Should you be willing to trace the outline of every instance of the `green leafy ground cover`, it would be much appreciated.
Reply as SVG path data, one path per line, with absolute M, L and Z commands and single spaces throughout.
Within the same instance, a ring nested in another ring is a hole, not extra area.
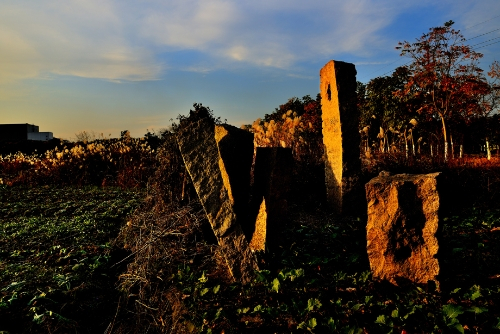
M 123 255 L 111 243 L 124 223 L 125 218 L 141 203 L 144 196 L 143 191 L 92 187 L 4 187 L 0 188 L 0 330 L 11 333 L 26 332 L 89 332 L 103 332 L 116 310 L 118 295 L 115 287 L 117 276 L 125 267 L 112 266 Z
M 207 245 L 202 233 L 194 232 L 192 244 L 185 243 L 187 255 L 174 267 L 166 268 L 158 263 L 142 264 L 148 267 L 142 288 L 135 288 L 135 296 L 117 291 L 118 274 L 126 273 L 124 263 L 113 266 L 127 255 L 111 243 L 125 223 L 125 219 L 142 201 L 145 192 L 108 188 L 2 187 L 0 194 L 0 331 L 19 332 L 65 333 L 70 332 L 88 333 L 103 332 L 111 322 L 116 333 L 134 332 L 138 327 L 119 326 L 128 322 L 136 323 L 136 314 L 142 314 L 144 332 L 171 332 L 164 314 L 160 316 L 156 311 L 167 303 L 165 299 L 157 298 L 158 304 L 148 303 L 147 290 L 171 295 L 170 304 L 176 303 L 176 332 L 229 333 L 288 333 L 292 332 L 339 333 L 492 333 L 500 331 L 500 210 L 465 209 L 458 215 L 444 219 L 439 255 L 442 271 L 439 290 L 432 286 L 407 285 L 398 287 L 372 280 L 366 255 L 365 218 L 347 217 L 340 219 L 322 211 L 308 212 L 298 209 L 293 211 L 278 247 L 274 253 L 261 254 L 261 269 L 253 283 L 245 286 L 228 281 L 228 275 L 217 256 L 217 245 Z M 190 223 L 172 214 L 179 223 L 168 227 L 179 233 L 171 233 L 168 238 L 180 238 L 182 232 Z M 154 238 L 168 251 L 167 235 L 164 240 Z M 117 312 L 119 299 L 123 307 Z M 137 294 L 145 295 L 144 299 L 138 299 Z M 190 229 L 199 228 L 192 223 Z
M 188 266 L 181 266 L 173 279 L 174 284 L 181 293 L 186 311 L 183 317 L 188 329 L 197 330 L 206 333 L 280 333 L 301 332 L 334 333 L 487 333 L 500 331 L 500 210 L 482 211 L 471 209 L 464 212 L 460 217 L 456 216 L 446 219 L 442 239 L 441 254 L 442 271 L 440 286 L 420 286 L 409 284 L 397 288 L 387 283 L 375 282 L 371 276 L 365 248 L 366 243 L 363 219 L 352 218 L 338 219 L 322 214 L 317 215 L 297 214 L 294 220 L 294 226 L 286 230 L 286 239 L 275 256 L 267 256 L 267 270 L 260 271 L 254 283 L 249 286 L 222 283 L 205 272 L 200 273 Z

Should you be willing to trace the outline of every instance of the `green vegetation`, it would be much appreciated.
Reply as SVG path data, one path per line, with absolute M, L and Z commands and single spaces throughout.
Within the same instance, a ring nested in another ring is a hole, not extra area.
M 367 259 L 364 217 L 334 218 L 321 211 L 306 213 L 302 210 L 295 211 L 283 232 L 283 239 L 279 244 L 279 252 L 260 254 L 261 268 L 252 284 L 244 286 L 229 281 L 223 263 L 217 262 L 217 252 L 191 235 L 191 251 L 185 253 L 183 262 L 168 261 L 169 267 L 160 267 L 146 271 L 137 269 L 129 275 L 140 274 L 141 282 L 135 281 L 135 288 L 142 292 L 136 303 L 135 313 L 141 314 L 142 324 L 134 330 L 139 332 L 156 322 L 158 332 L 247 333 L 268 332 L 272 333 L 303 332 L 328 333 L 438 333 L 493 332 L 500 329 L 500 238 L 500 210 L 481 211 L 472 209 L 445 220 L 440 257 L 442 264 L 439 287 L 409 284 L 399 287 L 372 280 Z M 147 253 L 155 260 L 148 263 L 145 253 L 137 266 L 153 268 L 163 258 L 158 254 Z M 172 250 L 179 240 L 164 238 L 160 244 L 170 243 Z M 169 224 L 170 231 L 187 223 L 183 221 L 181 225 Z M 189 246 L 184 234 L 183 245 Z M 191 220 L 195 226 L 196 219 L 194 214 Z M 165 307 L 166 299 L 171 303 Z
M 444 220 L 442 254 L 442 273 L 440 291 L 432 287 L 410 285 L 398 288 L 372 280 L 366 256 L 363 217 L 334 218 L 321 211 L 306 213 L 297 209 L 290 219 L 278 252 L 271 254 L 262 254 L 261 270 L 253 283 L 247 286 L 229 282 L 223 263 L 217 263 L 217 247 L 203 239 L 202 225 L 207 223 L 194 206 L 175 227 L 177 232 L 188 234 L 185 225 L 193 218 L 191 238 L 198 238 L 193 249 L 187 250 L 185 257 L 170 268 L 162 267 L 158 260 L 142 263 L 149 266 L 148 284 L 176 293 L 181 310 L 177 314 L 177 331 L 212 333 L 229 332 L 294 332 L 371 333 L 492 332 L 500 326 L 500 211 L 470 209 Z M 0 191 L 0 214 L 2 223 L 0 231 L 0 329 L 9 333 L 28 332 L 101 332 L 115 320 L 118 302 L 127 298 L 116 289 L 117 276 L 125 270 L 124 265 L 112 266 L 128 255 L 112 243 L 125 219 L 142 201 L 144 191 L 109 188 L 39 187 L 2 187 Z M 148 313 L 150 317 L 143 317 L 142 329 L 158 323 L 153 332 L 168 332 L 157 315 L 159 305 L 146 304 L 146 300 L 136 299 L 140 302 L 128 304 L 134 313 Z M 116 332 L 127 332 L 119 324 L 128 321 L 122 312 L 117 313 Z M 168 252 L 180 236 L 173 236 L 164 247 Z
M 114 287 L 119 272 L 123 270 L 123 266 L 111 266 L 123 256 L 123 252 L 112 243 L 125 219 L 141 202 L 144 195 L 142 190 L 129 190 L 89 187 L 82 188 L 66 187 L 11 187 L 1 186 L 0 194 L 0 331 L 19 332 L 66 332 L 70 329 L 84 328 L 88 333 L 105 328 L 116 310 L 118 295 Z

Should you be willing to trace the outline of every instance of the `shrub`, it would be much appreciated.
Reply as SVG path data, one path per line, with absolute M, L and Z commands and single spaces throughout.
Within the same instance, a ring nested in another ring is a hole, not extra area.
M 115 185 L 123 187 L 131 187 L 144 186 L 156 167 L 156 154 L 143 138 L 132 138 L 128 137 L 119 139 L 101 139 L 88 142 L 64 143 L 42 154 L 26 155 L 20 152 L 0 157 L 0 182 L 9 185 L 39 185 L 48 184 L 71 185 Z
M 250 126 L 242 126 L 255 134 L 254 141 L 256 147 L 286 147 L 291 148 L 294 159 L 293 176 L 293 196 L 294 201 L 305 205 L 321 203 L 324 199 L 324 176 L 324 153 L 322 137 L 322 125 L 320 95 L 313 101 L 308 95 L 301 99 L 295 98 L 290 99 L 286 104 L 282 105 L 269 115 L 265 115 L 264 119 L 258 119 Z

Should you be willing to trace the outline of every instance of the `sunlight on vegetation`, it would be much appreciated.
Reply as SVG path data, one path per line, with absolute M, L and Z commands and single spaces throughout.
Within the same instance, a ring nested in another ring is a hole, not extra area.
M 50 184 L 103 185 L 113 185 L 129 187 L 134 186 L 143 186 L 154 169 L 156 156 L 155 152 L 144 138 L 127 138 L 120 140 L 115 139 L 95 140 L 91 142 L 62 143 L 53 149 L 41 154 L 26 155 L 21 152 L 0 157 L 0 184 L 11 185 Z
M 96 138 L 95 133 L 77 133 L 78 142 L 61 142 L 42 153 L 15 152 L 0 157 L 0 333 L 268 333 L 492 333 L 500 330 L 500 162 L 500 116 L 487 114 L 499 106 L 498 84 L 481 80 L 476 88 L 465 85 L 460 88 L 476 97 L 484 93 L 483 99 L 462 98 L 449 93 L 456 77 L 443 78 L 443 84 L 437 84 L 428 64 L 421 64 L 420 54 L 432 51 L 442 57 L 439 43 L 430 51 L 421 44 L 401 43 L 403 54 L 410 54 L 417 63 L 397 69 L 391 76 L 373 79 L 366 85 L 359 82 L 357 106 L 361 109 L 360 154 L 363 169 L 358 179 L 364 184 L 384 170 L 394 173 L 417 173 L 442 172 L 446 187 L 439 190 L 443 216 L 439 232 L 439 283 L 394 285 L 372 279 L 366 248 L 367 207 L 362 198 L 352 215 L 334 216 L 325 205 L 321 104 L 320 97 L 291 98 L 272 113 L 242 128 L 253 133 L 256 147 L 291 147 L 294 159 L 290 213 L 273 250 L 256 253 L 260 268 L 251 284 L 244 285 L 233 281 L 186 169 L 175 138 L 177 129 L 204 116 L 222 124 L 209 108 L 196 103 L 188 116 L 179 116 L 170 130 L 133 139 L 125 129 L 119 139 Z M 419 41 L 437 42 L 461 37 L 448 26 L 433 29 Z M 429 97 L 431 93 L 451 103 L 453 109 L 439 109 Z M 490 78 L 498 79 L 499 64 L 492 64 Z M 468 73 L 486 79 L 474 67 Z M 475 59 L 481 58 L 476 53 L 465 52 Z

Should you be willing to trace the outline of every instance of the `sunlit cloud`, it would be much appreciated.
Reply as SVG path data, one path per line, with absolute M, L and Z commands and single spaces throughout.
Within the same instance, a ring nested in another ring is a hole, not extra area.
M 48 73 L 114 80 L 152 80 L 158 78 L 162 68 L 160 64 L 155 62 L 153 52 L 131 44 L 124 35 L 125 27 L 112 1 L 81 1 L 75 0 L 62 2 L 47 1 L 35 3 L 22 1 L 0 4 L 0 69 L 2 73 L 0 84 L 10 83 L 16 80 L 39 77 L 43 73 Z
M 410 5 L 393 6 L 391 1 L 354 0 L 347 3 L 343 1 L 266 1 L 238 2 L 223 0 L 206 1 L 198 0 L 144 1 L 139 4 L 115 0 L 69 0 L 64 2 L 46 1 L 37 3 L 18 1 L 0 5 L 0 51 L 2 55 L 0 83 L 29 78 L 35 78 L 46 73 L 112 80 L 117 82 L 125 80 L 135 81 L 159 79 L 169 65 L 160 60 L 158 54 L 180 50 L 196 50 L 206 55 L 210 60 L 204 64 L 191 64 L 187 67 L 199 72 L 237 64 L 247 64 L 260 67 L 291 68 L 297 61 L 314 59 L 319 56 L 332 56 L 350 52 L 368 55 L 372 46 L 384 44 L 378 30 L 391 23 L 398 11 Z
M 298 61 L 314 59 L 320 56 L 332 56 L 353 51 L 368 56 L 372 47 L 380 48 L 383 41 L 379 30 L 390 24 L 399 11 L 403 10 L 410 5 L 393 6 L 391 1 L 378 1 L 360 0 L 347 3 L 340 1 L 310 1 L 306 3 L 302 1 L 274 1 L 232 2 L 223 0 L 207 2 L 198 0 L 185 1 L 149 2 L 153 6 L 144 10 L 141 14 L 144 18 L 140 34 L 168 50 L 191 49 L 203 52 L 213 60 L 211 66 L 217 68 L 222 63 L 232 66 L 226 62 L 245 63 L 255 66 L 290 68 Z
M 157 80 L 168 74 L 169 65 L 164 56 L 172 52 L 190 50 L 200 53 L 204 59 L 185 64 L 183 70 L 206 73 L 223 68 L 228 69 L 240 66 L 267 67 L 290 70 L 300 62 L 354 55 L 358 64 L 374 64 L 377 60 L 368 59 L 381 50 L 393 49 L 394 42 L 384 29 L 390 26 L 401 13 L 428 6 L 432 1 L 407 2 L 359 0 L 343 1 L 256 0 L 252 1 L 207 0 L 146 0 L 139 3 L 115 0 L 79 0 L 31 2 L 21 1 L 0 3 L 0 84 L 31 78 L 39 78 L 47 73 L 110 80 L 115 82 Z M 467 23 L 477 22 L 483 14 L 485 6 L 494 6 L 490 0 L 481 4 L 463 2 L 454 6 L 450 13 L 458 15 Z
M 35 48 L 26 41 L 17 33 L 9 29 L 0 29 L 0 56 L 2 60 L 0 62 L 0 84 L 13 81 L 19 79 L 34 77 L 39 73 L 40 65 L 40 56 Z
M 149 39 L 156 43 L 167 46 L 173 50 L 184 49 L 188 48 L 200 50 L 208 49 L 211 45 L 222 42 L 230 29 L 236 24 L 236 5 L 231 2 L 221 0 L 209 1 L 189 0 L 178 1 L 152 1 L 147 4 L 151 5 L 143 9 L 141 14 L 144 18 L 141 24 L 140 33 L 143 38 Z

